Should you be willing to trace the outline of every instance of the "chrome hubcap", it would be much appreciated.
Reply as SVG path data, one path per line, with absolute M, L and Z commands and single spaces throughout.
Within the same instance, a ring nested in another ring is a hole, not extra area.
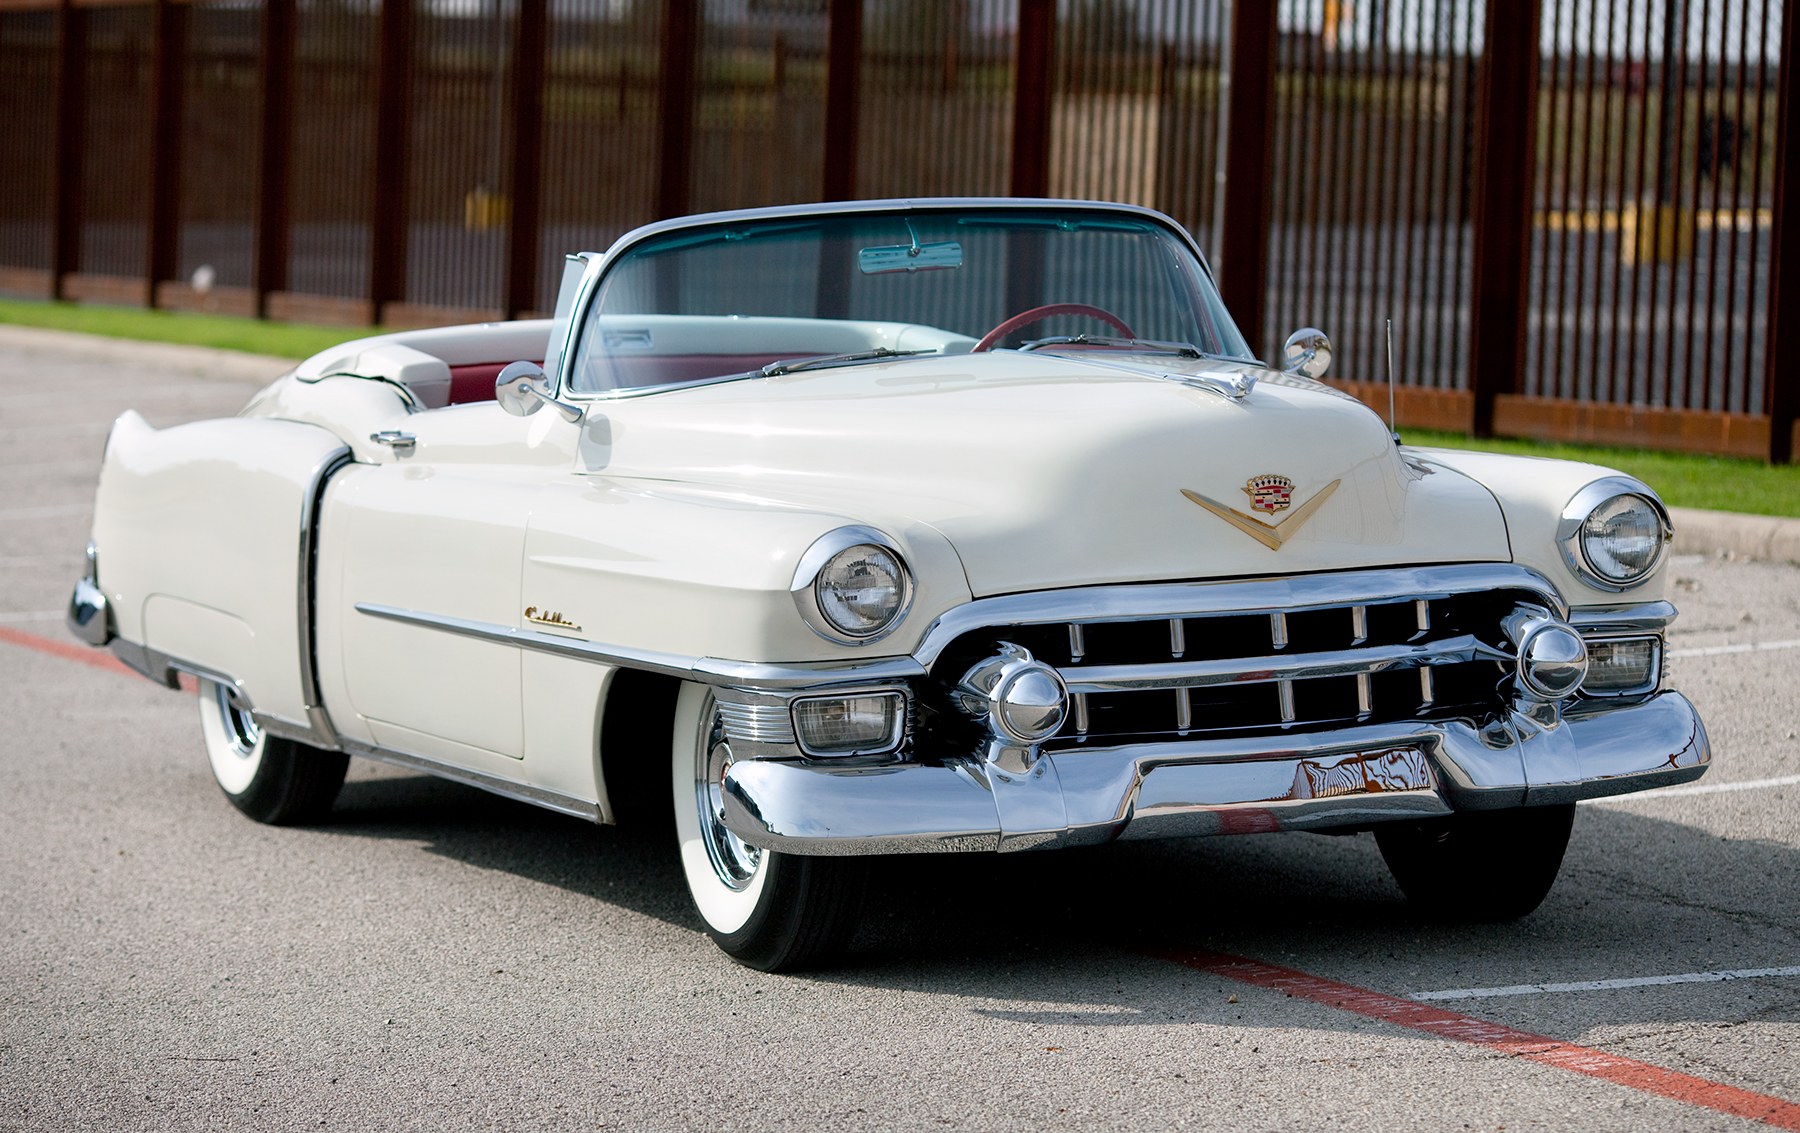
M 261 729 L 249 711 L 240 705 L 228 687 L 222 684 L 215 684 L 214 688 L 227 741 L 235 754 L 242 758 L 251 758 L 261 737 Z
M 702 839 L 715 874 L 722 884 L 733 890 L 741 890 L 751 882 L 761 864 L 762 851 L 745 843 L 725 825 L 723 810 L 723 779 L 732 761 L 730 748 L 723 735 L 722 724 L 715 711 L 705 744 L 696 751 L 695 794 Z

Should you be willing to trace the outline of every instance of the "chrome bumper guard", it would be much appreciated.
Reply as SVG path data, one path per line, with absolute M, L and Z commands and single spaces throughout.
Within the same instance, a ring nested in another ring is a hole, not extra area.
M 853 855 L 970 850 L 1021 850 L 1147 838 L 1343 828 L 1478 809 L 1555 804 L 1682 783 L 1698 777 L 1711 759 L 1708 739 L 1696 710 L 1680 693 L 1665 692 L 1637 703 L 1598 705 L 1560 715 L 1548 706 L 1479 729 L 1461 722 L 1363 726 L 1289 739 L 1295 746 L 1271 749 L 1272 737 L 1071 749 L 1044 754 L 1019 769 L 980 759 L 856 768 L 766 759 L 739 759 L 727 771 L 724 784 L 726 822 L 745 842 L 796 855 Z
M 90 542 L 86 549 L 86 572 L 75 584 L 66 614 L 66 625 L 74 636 L 92 646 L 106 646 L 113 637 L 107 600 L 97 584 L 97 552 L 94 544 Z

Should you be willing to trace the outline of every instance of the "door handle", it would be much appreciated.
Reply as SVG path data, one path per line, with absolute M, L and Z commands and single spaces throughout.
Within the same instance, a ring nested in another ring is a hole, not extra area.
M 410 453 L 416 447 L 416 439 L 413 435 L 397 430 L 385 430 L 370 434 L 370 441 L 391 447 L 398 454 Z

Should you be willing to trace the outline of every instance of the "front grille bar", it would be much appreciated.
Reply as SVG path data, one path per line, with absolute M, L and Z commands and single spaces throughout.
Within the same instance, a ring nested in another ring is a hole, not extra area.
M 1344 676 L 1363 676 L 1392 670 L 1475 661 L 1510 662 L 1511 655 L 1468 634 L 1431 642 L 1373 647 L 1286 656 L 1245 657 L 1131 665 L 1085 666 L 1063 670 L 1067 691 L 1076 696 L 1111 693 L 1277 682 L 1282 684 L 1284 717 L 1291 703 L 1291 681 Z

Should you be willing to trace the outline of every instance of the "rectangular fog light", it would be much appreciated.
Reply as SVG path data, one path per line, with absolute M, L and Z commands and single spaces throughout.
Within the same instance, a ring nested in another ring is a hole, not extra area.
M 1582 692 L 1591 695 L 1626 695 L 1651 691 L 1659 684 L 1661 641 L 1657 636 L 1588 640 L 1589 666 L 1581 687 Z
M 900 746 L 904 715 L 904 696 L 896 691 L 835 697 L 817 697 L 796 701 L 793 706 L 795 730 L 802 750 L 808 755 L 834 757 L 885 753 Z

